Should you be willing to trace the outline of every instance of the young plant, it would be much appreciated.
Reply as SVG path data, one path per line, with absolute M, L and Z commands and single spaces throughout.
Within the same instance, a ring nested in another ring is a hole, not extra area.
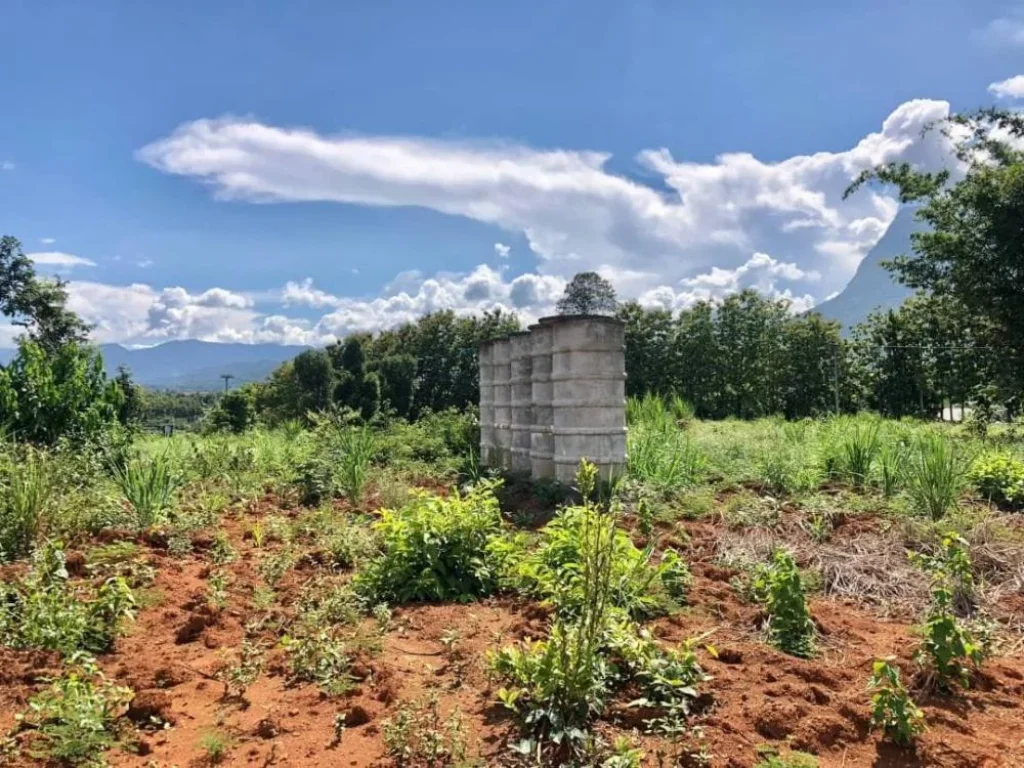
M 35 730 L 39 737 L 33 742 L 28 754 L 35 758 L 63 765 L 102 765 L 102 753 L 115 744 L 115 723 L 133 694 L 129 689 L 116 686 L 106 681 L 94 662 L 87 658 L 81 658 L 60 677 L 50 681 L 50 687 L 30 699 L 28 712 L 21 716 L 23 724 Z
M 768 630 L 772 644 L 781 650 L 792 655 L 807 658 L 814 654 L 815 627 L 808 607 L 799 569 L 790 554 L 781 548 L 774 551 L 772 563 L 761 568 L 752 585 L 754 593 L 764 601 L 768 614 Z
M 879 453 L 881 446 L 878 424 L 874 423 L 859 423 L 853 425 L 846 431 L 842 444 L 842 453 L 845 472 L 855 488 L 862 489 L 867 485 L 871 470 Z
M 204 752 L 206 757 L 206 761 L 210 764 L 220 764 L 226 759 L 231 746 L 231 741 L 229 737 L 218 731 L 209 731 L 202 736 L 200 740 L 200 746 Z
M 424 702 L 416 702 L 400 706 L 396 715 L 382 723 L 383 741 L 388 754 L 396 768 L 419 766 L 437 767 L 466 765 L 467 749 L 467 736 L 461 715 L 456 708 L 446 719 L 441 716 L 437 695 L 433 694 Z
M 350 673 L 351 659 L 343 643 L 326 630 L 321 630 L 314 633 L 297 637 L 286 636 L 281 640 L 288 659 L 289 678 L 293 683 L 310 682 L 315 683 L 327 696 L 335 696 L 343 694 L 352 688 L 353 679 Z
M 907 463 L 906 480 L 909 493 L 918 508 L 929 515 L 932 520 L 940 520 L 956 506 L 965 479 L 965 463 L 952 442 L 936 433 L 927 433 L 919 437 Z
M 885 734 L 896 743 L 904 746 L 912 743 L 925 729 L 924 714 L 916 705 L 901 681 L 899 669 L 890 659 L 875 661 L 873 668 L 873 673 L 868 685 L 872 693 L 872 726 L 878 728 L 882 728 Z
M 969 685 L 972 668 L 980 664 L 986 656 L 985 644 L 956 616 L 955 605 L 957 592 L 973 586 L 970 562 L 961 539 L 953 534 L 944 538 L 942 554 L 936 558 L 911 557 L 930 572 L 932 577 L 931 600 L 922 631 L 924 639 L 917 655 L 918 660 L 927 671 L 936 687 L 948 692 L 955 682 L 965 687 Z
M 903 483 L 908 452 L 906 443 L 901 440 L 891 440 L 885 442 L 879 454 L 879 475 L 881 487 L 884 496 L 888 498 L 894 495 Z

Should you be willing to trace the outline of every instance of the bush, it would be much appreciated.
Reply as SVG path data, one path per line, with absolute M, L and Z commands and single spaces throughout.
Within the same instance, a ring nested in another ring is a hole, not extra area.
M 135 604 L 132 592 L 122 577 L 109 578 L 95 591 L 84 585 L 76 588 L 69 581 L 61 543 L 47 543 L 34 552 L 30 573 L 19 583 L 0 583 L 0 642 L 15 648 L 35 648 L 57 651 L 69 657 L 79 652 L 101 653 L 109 650 L 124 620 L 132 618 Z
M 356 589 L 376 602 L 392 602 L 454 600 L 465 602 L 490 593 L 495 587 L 495 562 L 488 545 L 502 531 L 503 525 L 493 482 L 481 482 L 463 495 L 456 491 L 444 498 L 425 492 L 417 492 L 405 507 L 398 510 L 384 510 L 375 527 L 382 540 L 383 553 L 358 574 L 355 580 Z
M 772 564 L 762 567 L 753 584 L 754 593 L 763 599 L 768 613 L 768 628 L 772 644 L 781 650 L 792 655 L 805 658 L 813 655 L 815 628 L 809 612 L 799 569 L 788 552 L 778 548 L 774 553 Z
M 879 660 L 874 663 L 872 676 L 869 682 L 869 689 L 873 691 L 872 699 L 872 725 L 883 729 L 886 735 L 899 745 L 909 745 L 924 729 L 924 715 L 914 702 L 901 681 L 899 668 L 889 660 Z
M 969 481 L 979 494 L 991 502 L 1006 508 L 1017 509 L 1024 507 L 1024 461 L 1004 453 L 986 453 L 975 459 L 968 473 Z

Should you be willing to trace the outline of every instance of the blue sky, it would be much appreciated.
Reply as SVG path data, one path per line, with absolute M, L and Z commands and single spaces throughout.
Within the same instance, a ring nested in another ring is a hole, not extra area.
M 97 326 L 97 340 L 147 344 L 170 338 L 318 343 L 354 330 L 381 328 L 443 306 L 467 312 L 502 305 L 528 317 L 545 312 L 573 272 L 596 268 L 614 280 L 622 294 L 673 308 L 751 284 L 807 307 L 840 289 L 896 212 L 890 198 L 870 192 L 841 204 L 841 189 L 862 166 L 894 159 L 941 164 L 945 149 L 937 137 L 920 137 L 921 126 L 952 111 L 1024 97 L 1024 5 L 947 0 L 888 2 L 381 2 L 0 2 L 0 21 L 8 43 L 0 86 L 0 231 L 18 236 L 44 269 L 71 279 L 73 306 Z

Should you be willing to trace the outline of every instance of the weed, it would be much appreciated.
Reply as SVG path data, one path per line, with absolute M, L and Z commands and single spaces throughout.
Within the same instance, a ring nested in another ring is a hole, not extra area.
M 1015 509 L 1024 506 L 1024 462 L 1004 453 L 986 453 L 976 459 L 971 466 L 968 477 L 971 483 L 980 495 L 992 503 L 1011 509 Z
M 704 472 L 706 462 L 705 458 L 685 432 L 679 428 L 677 420 L 663 399 L 654 395 L 646 395 L 643 399 L 631 398 L 627 406 L 627 412 L 630 428 L 627 438 L 627 470 L 630 475 L 642 480 L 652 486 L 664 489 L 678 488 L 694 484 Z
M 932 520 L 940 520 L 956 505 L 965 477 L 965 463 L 951 442 L 937 434 L 929 432 L 919 436 L 907 462 L 906 478 L 908 490 L 917 507 L 930 516 Z
M 784 753 L 777 750 L 773 745 L 761 745 L 757 749 L 760 760 L 753 768 L 818 768 L 818 761 L 815 756 L 799 751 L 788 750 Z
M 908 452 L 907 444 L 901 440 L 889 440 L 884 443 L 879 453 L 879 473 L 881 488 L 884 496 L 888 498 L 894 495 L 904 481 Z
M 262 549 L 264 545 L 266 531 L 261 520 L 257 520 L 253 525 L 250 531 L 253 546 L 257 549 Z
M 211 572 L 208 579 L 207 590 L 207 596 L 209 604 L 216 609 L 221 610 L 226 607 L 227 601 L 227 589 L 231 580 L 230 574 L 224 570 L 219 569 Z
M 800 572 L 790 554 L 782 549 L 776 549 L 770 565 L 762 567 L 753 582 L 753 591 L 763 599 L 768 613 L 768 629 L 772 644 L 784 652 L 800 657 L 809 657 L 813 655 L 815 629 L 807 604 Z
M 841 446 L 844 470 L 855 488 L 861 489 L 867 485 L 872 468 L 881 448 L 878 423 L 865 423 L 857 422 L 845 431 Z
M 220 530 L 215 535 L 210 547 L 210 556 L 213 563 L 219 566 L 225 565 L 236 560 L 238 556 L 236 551 L 232 545 L 226 531 Z
M 259 572 L 265 583 L 271 588 L 276 588 L 285 575 L 294 565 L 297 559 L 296 553 L 290 548 L 285 548 L 277 552 L 266 554 L 259 564 Z
M 107 579 L 98 589 L 92 589 L 86 584 L 77 587 L 70 584 L 61 543 L 53 542 L 42 545 L 33 555 L 32 569 L 20 583 L 0 583 L 0 642 L 16 648 L 36 648 L 58 651 L 70 658 L 80 651 L 101 653 L 109 650 L 124 620 L 133 618 L 135 604 L 132 591 L 122 577 Z
M 425 701 L 401 705 L 395 715 L 381 724 L 385 749 L 397 768 L 405 768 L 409 766 L 425 766 L 432 768 L 443 766 L 467 766 L 467 748 L 465 727 L 459 710 L 455 710 L 446 718 L 442 718 L 436 694 L 431 694 Z
M 327 630 L 320 630 L 310 634 L 297 637 L 285 636 L 281 642 L 287 656 L 290 682 L 313 682 L 328 696 L 339 696 L 352 688 L 353 680 L 349 672 L 351 659 L 342 642 L 335 638 Z
M 225 760 L 231 747 L 231 741 L 230 737 L 218 731 L 209 731 L 202 736 L 200 740 L 200 746 L 205 754 L 206 761 L 210 764 L 219 764 Z
M 34 729 L 38 737 L 32 743 L 29 753 L 32 757 L 60 764 L 81 765 L 101 765 L 101 754 L 116 743 L 114 727 L 119 715 L 133 695 L 129 689 L 113 685 L 107 681 L 91 659 L 78 656 L 72 665 L 61 677 L 50 680 L 50 687 L 30 699 L 28 712 L 21 716 L 23 725 Z
M 338 437 L 338 443 L 341 453 L 338 469 L 339 475 L 338 481 L 341 490 L 352 504 L 359 504 L 363 489 L 366 483 L 368 470 L 375 448 L 375 443 L 372 432 L 367 427 L 357 428 L 353 427 L 342 431 Z
M 228 667 L 224 673 L 224 678 L 226 693 L 229 697 L 242 698 L 247 690 L 259 677 L 262 673 L 265 665 L 265 655 L 263 647 L 247 638 L 242 642 L 237 663 Z
M 873 666 L 873 673 L 868 685 L 872 692 L 872 727 L 880 727 L 890 739 L 901 745 L 909 745 L 925 729 L 923 713 L 916 705 L 901 681 L 899 669 L 890 659 L 876 661 Z

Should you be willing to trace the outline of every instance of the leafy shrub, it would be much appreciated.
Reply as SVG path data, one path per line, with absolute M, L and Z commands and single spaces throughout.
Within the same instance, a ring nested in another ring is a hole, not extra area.
M 34 552 L 31 571 L 21 582 L 0 584 L 0 641 L 14 648 L 36 648 L 58 651 L 69 657 L 78 652 L 101 653 L 109 650 L 124 620 L 133 617 L 134 597 L 123 577 L 108 578 L 97 590 L 90 589 L 88 585 L 74 586 L 70 583 L 65 565 L 64 553 L 59 543 L 47 543 Z
M 406 506 L 398 510 L 384 510 L 381 518 L 374 526 L 381 539 L 384 552 L 356 575 L 355 584 L 358 591 L 375 602 L 395 602 L 449 600 L 468 601 L 493 591 L 496 582 L 494 560 L 489 551 L 488 543 L 501 533 L 503 525 L 493 482 L 482 482 L 464 494 L 457 491 L 444 498 L 425 492 L 416 492 Z
M 165 513 L 171 506 L 173 497 L 178 481 L 170 456 L 165 454 L 154 456 L 148 459 L 139 457 L 127 461 L 124 465 L 114 467 L 113 475 L 125 499 L 130 504 L 135 516 L 137 528 L 144 529 L 165 522 Z
M 13 461 L 7 472 L 6 483 L 0 485 L 0 562 L 26 556 L 33 547 L 52 493 L 52 483 L 48 473 L 50 469 L 44 465 L 43 459 L 31 450 L 23 460 Z
M 131 690 L 110 684 L 91 660 L 85 659 L 80 661 L 58 678 L 50 681 L 50 687 L 32 698 L 29 703 L 29 709 L 22 719 L 23 724 L 35 730 L 38 737 L 31 742 L 30 755 L 35 758 L 66 765 L 101 764 L 101 753 L 115 744 L 114 725 L 132 696 Z
M 951 441 L 933 432 L 929 432 L 919 436 L 908 458 L 906 476 L 908 490 L 917 507 L 935 520 L 940 520 L 956 505 L 965 477 L 965 462 Z
M 872 700 L 872 726 L 881 728 L 890 739 L 901 745 L 909 745 L 925 729 L 923 713 L 916 705 L 901 681 L 899 668 L 889 660 L 879 660 L 874 663 L 872 676 L 869 682 L 869 690 L 873 691 Z
M 815 629 L 806 600 L 800 572 L 791 555 L 783 549 L 776 549 L 770 565 L 762 567 L 753 582 L 753 592 L 764 601 L 768 614 L 768 628 L 772 644 L 781 650 L 794 656 L 807 657 L 813 655 Z
M 969 471 L 968 479 L 977 492 L 985 498 L 1000 506 L 1012 509 L 1024 508 L 1024 461 L 1004 453 L 986 453 L 975 459 Z

